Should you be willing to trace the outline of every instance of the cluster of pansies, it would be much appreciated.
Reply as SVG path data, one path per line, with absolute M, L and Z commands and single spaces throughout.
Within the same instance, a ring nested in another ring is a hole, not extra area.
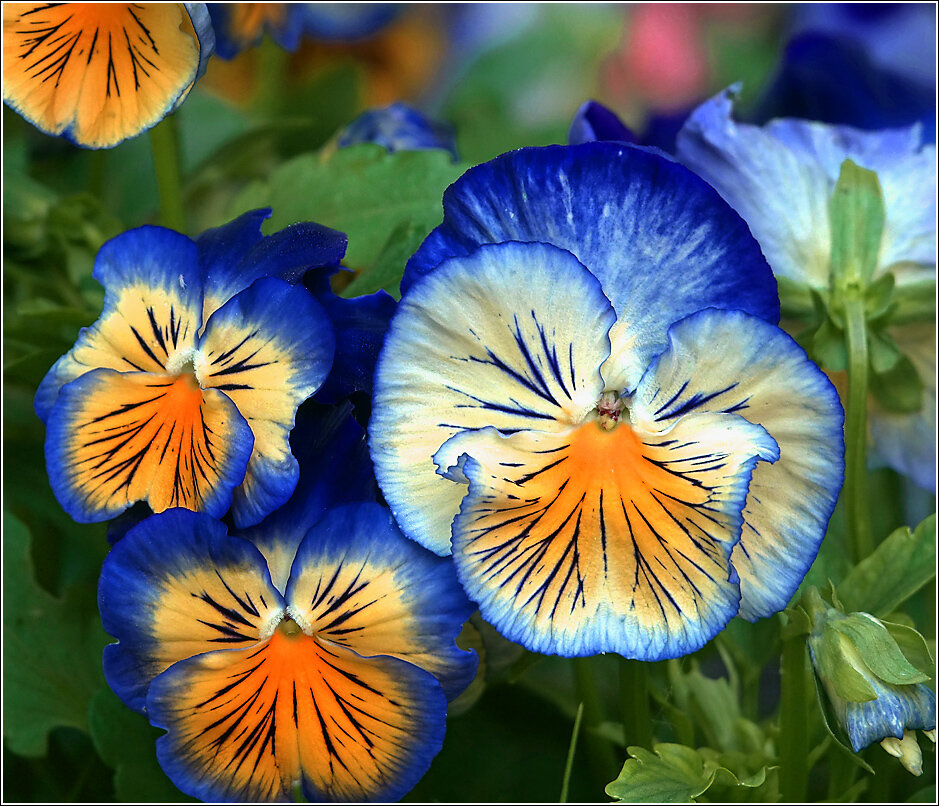
M 443 218 L 404 266 L 400 305 L 384 294 L 340 300 L 329 286 L 348 245 L 345 235 L 314 223 L 298 223 L 267 237 L 260 230 L 269 210 L 251 211 L 194 239 L 155 225 L 124 232 L 101 247 L 93 273 L 105 290 L 104 311 L 50 370 L 35 395 L 35 410 L 45 424 L 48 480 L 63 508 L 78 522 L 103 521 L 146 507 L 117 538 L 100 574 L 99 603 L 104 629 L 116 639 L 104 652 L 105 679 L 122 701 L 166 731 L 155 748 L 162 768 L 182 791 L 205 800 L 393 800 L 410 791 L 442 746 L 447 704 L 472 682 L 478 659 L 455 639 L 472 612 L 530 651 L 573 658 L 609 652 L 649 662 L 697 651 L 738 615 L 753 622 L 785 609 L 817 555 L 845 476 L 844 412 L 836 387 L 780 324 L 777 277 L 825 292 L 831 243 L 827 206 L 845 159 L 875 170 L 883 187 L 887 220 L 875 278 L 889 273 L 898 289 L 935 275 L 935 185 L 911 180 L 935 169 L 935 148 L 921 144 L 918 128 L 874 134 L 786 119 L 760 128 L 734 122 L 726 92 L 694 110 L 678 137 L 677 159 L 642 145 L 612 113 L 590 102 L 574 117 L 569 144 L 513 151 L 470 169 L 443 194 Z M 5 68 L 25 68 L 4 83 L 4 99 L 41 129 L 95 147 L 108 146 L 155 123 L 189 93 L 220 30 L 233 52 L 255 41 L 264 26 L 289 47 L 301 6 L 213 11 L 214 33 L 203 4 L 164 4 L 116 11 L 54 6 L 4 10 Z M 898 755 L 907 729 L 935 730 L 935 698 L 916 669 L 870 674 L 860 653 L 869 618 L 828 609 L 814 626 L 807 645 L 856 750 L 889 736 Z M 925 389 L 919 410 L 873 422 L 872 435 L 885 462 L 934 490 L 935 371 L 925 359 L 916 365 Z M 388 148 L 454 147 L 451 133 L 400 106 L 359 119 L 338 142 L 376 141 Z M 72 43 L 52 86 L 42 78 L 62 37 Z M 371 398 L 367 435 L 353 415 L 352 393 Z M 844 674 L 863 677 L 862 700 L 845 697 Z

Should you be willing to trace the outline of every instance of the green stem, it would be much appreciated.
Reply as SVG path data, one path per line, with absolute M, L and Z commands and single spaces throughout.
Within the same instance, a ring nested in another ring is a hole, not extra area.
M 868 378 L 869 360 L 865 313 L 863 299 L 858 294 L 848 294 L 844 306 L 849 357 L 848 376 L 848 389 L 845 422 L 845 483 L 844 487 L 849 539 L 855 564 L 870 554 L 874 548 L 870 528 L 866 485 L 867 479 L 866 460 L 867 428 Z
M 807 787 L 809 742 L 807 736 L 808 727 L 810 670 L 807 665 L 807 651 L 804 636 L 799 635 L 784 641 L 782 656 L 779 753 L 781 770 L 780 777 L 782 801 L 799 803 L 805 801 Z
M 578 707 L 575 719 L 567 757 L 562 781 L 562 785 L 559 800 L 560 803 L 566 803 L 568 800 L 569 787 L 571 774 L 583 713 L 583 702 L 581 702 Z
M 182 193 L 181 169 L 176 118 L 170 115 L 150 130 L 150 137 L 160 204 L 160 221 L 162 225 L 180 232 L 186 232 L 186 225 Z
M 595 776 L 603 787 L 615 778 L 619 771 L 616 755 L 611 744 L 599 734 L 598 729 L 603 720 L 603 706 L 597 687 L 594 671 L 590 658 L 573 658 L 572 663 L 578 695 L 584 706 L 584 739 L 591 767 Z
M 621 658 L 619 664 L 619 676 L 624 738 L 626 747 L 637 745 L 651 750 L 653 737 L 649 702 L 648 681 L 648 666 L 645 662 Z

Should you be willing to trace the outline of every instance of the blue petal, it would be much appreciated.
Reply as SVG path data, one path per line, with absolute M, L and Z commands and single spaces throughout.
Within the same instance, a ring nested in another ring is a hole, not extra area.
M 332 509 L 309 531 L 294 560 L 286 593 L 289 615 L 308 631 L 366 657 L 386 655 L 402 659 L 436 675 L 450 700 L 464 690 L 474 677 L 477 665 L 476 653 L 459 649 L 454 640 L 475 608 L 458 583 L 452 562 L 435 556 L 403 536 L 387 509 L 376 504 L 357 504 Z
M 148 688 L 155 677 L 176 661 L 213 649 L 255 644 L 261 634 L 280 619 L 285 602 L 272 586 L 262 555 L 247 541 L 229 537 L 224 526 L 213 518 L 186 510 L 176 509 L 152 516 L 128 532 L 105 559 L 98 588 L 98 602 L 104 630 L 119 640 L 104 649 L 104 673 L 109 685 L 128 706 L 142 713 Z
M 371 394 L 375 367 L 391 318 L 397 307 L 396 300 L 384 291 L 348 299 L 340 297 L 333 293 L 327 272 L 308 272 L 303 282 L 327 312 L 336 333 L 336 355 L 330 374 L 316 395 L 316 400 L 325 403 L 336 403 L 356 391 Z
M 754 469 L 747 498 L 742 535 L 731 560 L 740 578 L 741 596 L 740 614 L 751 621 L 783 610 L 814 560 L 842 485 L 844 468 L 843 410 L 835 387 L 790 337 L 774 325 L 740 312 L 703 310 L 671 326 L 668 349 L 648 368 L 633 399 L 633 416 L 657 429 L 668 429 L 689 414 L 705 411 L 732 412 L 764 427 L 779 445 L 780 459 L 774 464 L 761 463 Z
M 888 685 L 872 677 L 866 680 L 874 688 L 876 699 L 864 703 L 846 702 L 837 706 L 844 711 L 840 716 L 854 750 L 858 752 L 869 745 L 891 736 L 902 739 L 905 730 L 912 729 L 931 730 L 936 728 L 936 694 L 924 684 L 915 684 L 901 687 Z
M 775 282 L 759 248 L 743 222 L 702 179 L 662 155 L 627 144 L 599 143 L 520 149 L 469 170 L 444 193 L 444 222 L 431 233 L 408 263 L 402 283 L 402 293 L 449 256 L 468 254 L 480 244 L 507 241 L 542 241 L 570 251 L 598 278 L 623 327 L 622 342 L 632 344 L 623 355 L 621 377 L 603 377 L 632 389 L 652 357 L 664 348 L 669 324 L 703 307 L 736 308 L 775 322 L 779 313 Z M 614 356 L 619 352 L 614 333 Z
M 861 45 L 842 36 L 816 32 L 797 35 L 786 45 L 781 64 L 747 117 L 754 123 L 764 124 L 775 118 L 792 117 L 871 130 L 922 123 L 928 140 L 935 141 L 935 77 L 932 86 L 920 84 L 877 65 Z
M 454 130 L 450 125 L 424 116 L 419 111 L 400 102 L 396 102 L 387 107 L 367 110 L 354 120 L 340 133 L 338 143 L 341 148 L 360 143 L 375 143 L 384 147 L 388 151 L 440 149 L 448 151 L 453 158 L 457 159 L 456 142 Z
M 308 269 L 337 266 L 345 253 L 347 238 L 343 233 L 309 222 L 294 224 L 270 236 L 262 236 L 261 225 L 271 214 L 270 209 L 261 209 L 245 213 L 226 225 L 206 231 L 196 240 L 205 291 L 204 322 L 229 299 L 261 277 L 274 276 L 295 284 Z
M 302 37 L 305 18 L 304 3 L 286 3 L 252 4 L 255 17 L 245 11 L 248 4 L 222 3 L 209 3 L 208 9 L 216 39 L 215 52 L 222 59 L 231 60 L 243 50 L 257 46 L 266 31 L 283 49 L 291 51 L 296 50 Z
M 255 438 L 254 448 L 243 485 L 236 490 L 232 508 L 235 524 L 241 528 L 257 523 L 288 499 L 296 486 L 299 471 L 297 463 L 290 451 L 288 439 L 297 407 L 321 387 L 333 363 L 335 337 L 326 313 L 305 288 L 271 277 L 263 277 L 224 304 L 208 321 L 201 339 L 195 368 L 197 378 L 204 389 L 215 388 L 231 398 L 250 426 Z
M 296 425 L 290 436 L 291 449 L 299 464 L 299 478 L 295 491 L 288 501 L 257 525 L 238 533 L 256 544 L 266 558 L 276 587 L 283 593 L 297 548 L 309 529 L 332 507 L 357 501 L 376 502 L 378 490 L 367 448 L 365 431 L 352 417 L 352 407 L 348 402 L 328 407 L 309 401 L 298 410 Z
M 898 284 L 934 276 L 936 260 L 936 147 L 923 145 L 920 127 L 869 132 L 794 119 L 775 120 L 763 128 L 735 122 L 732 117 L 733 87 L 701 105 L 690 117 L 678 140 L 678 157 L 713 185 L 745 219 L 776 274 L 823 289 L 828 285 L 830 238 L 828 206 L 844 158 L 877 172 L 883 190 L 886 213 L 885 229 L 876 277 L 891 268 Z
M 637 137 L 619 118 L 614 112 L 598 102 L 590 100 L 584 103 L 575 114 L 568 132 L 568 143 L 574 145 L 587 142 L 602 141 L 617 141 L 631 143 L 637 143 Z

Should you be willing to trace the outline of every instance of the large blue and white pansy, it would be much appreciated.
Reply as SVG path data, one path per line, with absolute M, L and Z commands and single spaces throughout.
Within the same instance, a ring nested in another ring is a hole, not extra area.
M 696 650 L 738 613 L 754 620 L 784 607 L 817 553 L 841 483 L 843 466 L 842 410 L 832 385 L 790 338 L 775 326 L 779 312 L 773 275 L 744 223 L 701 178 L 658 153 L 614 142 L 517 150 L 469 171 L 444 194 L 444 220 L 410 260 L 402 285 L 404 296 L 392 323 L 376 371 L 370 446 L 380 486 L 405 534 L 442 555 L 452 551 L 459 578 L 487 621 L 531 650 L 571 656 L 610 651 L 641 659 L 672 657 Z

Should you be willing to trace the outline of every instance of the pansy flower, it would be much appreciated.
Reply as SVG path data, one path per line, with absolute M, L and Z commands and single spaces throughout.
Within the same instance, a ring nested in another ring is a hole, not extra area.
M 122 700 L 168 732 L 157 741 L 157 759 L 170 778 L 187 794 L 213 801 L 290 801 L 299 786 L 310 801 L 392 801 L 408 791 L 424 773 L 442 744 L 447 701 L 465 688 L 475 673 L 476 656 L 458 649 L 454 639 L 473 609 L 458 585 L 451 565 L 402 537 L 386 508 L 366 501 L 323 510 L 336 490 L 342 500 L 369 498 L 364 437 L 346 405 L 313 413 L 306 433 L 318 448 L 304 458 L 301 484 L 288 506 L 241 536 L 229 537 L 223 525 L 204 514 L 175 509 L 151 517 L 127 533 L 105 560 L 98 592 L 104 628 L 119 641 L 105 648 L 105 678 Z
M 828 288 L 831 235 L 828 207 L 843 160 L 850 159 L 862 167 L 876 172 L 884 195 L 885 221 L 878 262 L 871 281 L 891 273 L 897 290 L 924 288 L 920 293 L 933 295 L 936 272 L 936 151 L 933 145 L 924 145 L 920 126 L 869 132 L 797 119 L 779 119 L 761 127 L 736 122 L 732 116 L 733 88 L 706 102 L 693 113 L 678 138 L 678 158 L 707 180 L 746 221 L 776 275 L 823 293 Z M 924 388 L 920 411 L 904 414 L 875 410 L 870 425 L 875 447 L 883 460 L 924 487 L 935 491 L 935 446 L 936 388 L 934 324 L 890 328 L 889 333 L 914 364 Z
M 205 3 L 59 3 L 45 4 L 3 3 L 3 101 L 45 133 L 64 136 L 77 145 L 93 148 L 108 148 L 155 125 L 181 104 L 203 71 L 216 41 Z
M 146 226 L 122 234 L 103 245 L 95 261 L 94 276 L 105 288 L 104 310 L 96 323 L 82 330 L 74 347 L 53 366 L 36 392 L 35 409 L 47 425 L 46 454 L 50 482 L 57 497 L 70 516 L 82 522 L 107 520 L 141 500 L 157 512 L 179 506 L 220 517 L 231 507 L 236 525 L 254 524 L 287 500 L 297 484 L 298 468 L 287 443 L 297 407 L 323 384 L 333 364 L 335 336 L 327 313 L 303 286 L 292 284 L 309 268 L 337 263 L 345 251 L 346 236 L 315 224 L 297 224 L 269 237 L 262 237 L 259 226 L 271 211 L 247 213 L 228 225 L 206 232 L 195 241 L 165 228 Z
M 831 383 L 775 323 L 779 309 L 772 274 L 742 220 L 699 177 L 662 155 L 624 144 L 601 142 L 513 151 L 468 171 L 444 195 L 444 219 L 407 264 L 400 303 L 377 365 L 370 441 L 377 479 L 404 533 L 440 554 L 452 553 L 460 580 L 487 620 L 508 637 L 535 651 L 571 656 L 611 651 L 642 660 L 672 657 L 696 650 L 738 613 L 753 620 L 784 608 L 814 558 L 841 486 L 843 465 L 842 409 Z

